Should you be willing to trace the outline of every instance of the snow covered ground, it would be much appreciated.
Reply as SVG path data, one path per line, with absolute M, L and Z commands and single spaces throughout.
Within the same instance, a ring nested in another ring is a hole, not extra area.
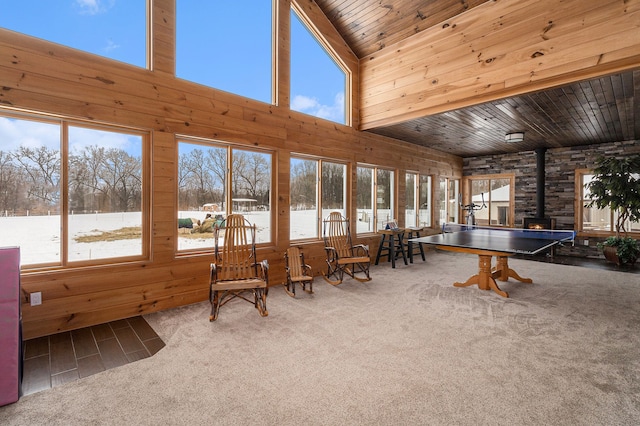
M 79 242 L 75 240 L 78 236 L 94 235 L 127 227 L 142 227 L 142 216 L 140 212 L 129 213 L 110 213 L 76 214 L 69 216 L 69 261 L 95 260 L 114 257 L 137 256 L 142 254 L 142 239 L 117 239 L 113 241 Z M 51 263 L 59 263 L 61 247 L 61 218 L 57 215 L 39 216 L 0 217 L 0 247 L 9 246 L 21 246 L 21 265 Z M 322 230 L 318 231 L 318 220 L 315 210 L 291 211 L 291 239 L 320 238 Z M 268 211 L 241 212 L 252 223 L 257 225 L 257 242 L 267 242 L 273 239 L 270 225 L 272 212 Z M 211 233 L 201 234 L 194 239 L 192 235 L 188 237 L 178 232 L 178 250 L 186 250 L 213 247 L 213 238 Z M 373 230 L 370 212 L 362 211 L 358 213 L 357 232 L 369 232 Z M 203 220 L 207 212 L 199 211 L 180 211 L 178 218 L 194 218 Z M 328 216 L 330 209 L 322 212 L 322 218 Z

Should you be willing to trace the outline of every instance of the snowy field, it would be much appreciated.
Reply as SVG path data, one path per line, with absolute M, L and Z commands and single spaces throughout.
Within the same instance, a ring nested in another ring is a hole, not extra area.
M 69 262 L 129 256 L 138 256 L 142 254 L 142 238 L 126 239 L 117 239 L 113 241 L 77 242 L 76 237 L 100 234 L 107 231 L 113 231 L 129 227 L 140 228 L 142 224 L 142 216 L 140 212 L 130 213 L 111 213 L 77 214 L 69 216 Z M 60 262 L 60 237 L 61 221 L 58 215 L 42 216 L 0 217 L 0 247 L 21 246 L 21 264 L 26 265 Z M 291 239 L 320 238 L 322 230 L 318 231 L 318 220 L 315 210 L 291 211 Z M 193 235 L 186 229 L 178 233 L 178 250 L 185 250 L 214 247 L 212 233 Z M 257 225 L 257 243 L 272 241 L 270 225 L 271 211 L 241 212 L 253 224 Z M 372 232 L 374 227 L 371 221 L 371 212 L 362 210 L 358 212 L 357 232 Z M 192 218 L 203 220 L 207 212 L 199 211 L 181 211 L 178 218 Z M 327 217 L 331 210 L 325 210 L 322 217 Z M 191 234 L 185 236 L 182 232 Z

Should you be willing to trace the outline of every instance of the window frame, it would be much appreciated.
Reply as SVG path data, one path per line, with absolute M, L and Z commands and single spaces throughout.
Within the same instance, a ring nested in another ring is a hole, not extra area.
M 112 61 L 142 69 L 152 70 L 152 37 L 151 22 L 152 0 L 144 0 L 145 18 L 144 42 L 145 50 L 143 57 L 144 65 L 141 65 L 111 56 L 100 53 L 96 53 L 96 51 L 86 50 L 82 48 L 68 44 L 67 44 L 60 40 L 54 40 L 43 35 L 36 35 L 29 33 L 22 32 L 21 30 L 8 27 L 3 27 L 27 36 L 40 39 L 50 43 L 54 43 L 61 46 L 91 55 L 93 55 Z M 85 16 L 88 14 L 80 14 Z
M 226 84 L 212 84 L 210 80 L 204 81 L 180 74 L 178 61 L 182 60 L 179 56 L 178 49 L 182 48 L 178 40 L 180 34 L 179 22 L 177 15 L 175 21 L 174 38 L 175 43 L 174 50 L 176 64 L 174 66 L 173 74 L 176 79 L 186 81 L 219 91 L 228 93 L 258 102 L 276 105 L 279 103 L 278 96 L 278 63 L 277 59 L 278 37 L 278 17 L 279 9 L 277 0 L 271 0 L 271 16 L 269 20 L 271 28 L 269 32 L 270 42 L 270 66 L 268 67 L 271 77 L 269 82 L 264 87 L 270 91 L 270 96 L 263 98 L 250 97 L 246 92 L 240 93 L 227 86 L 228 87 L 220 87 Z M 175 15 L 179 14 L 178 0 L 175 0 Z M 197 38 L 201 39 L 206 36 L 201 32 Z M 208 54 L 214 57 L 216 52 L 209 51 Z M 188 28 L 195 28 L 191 24 Z M 223 59 L 229 59 L 229 57 L 224 57 Z
M 574 218 L 575 228 L 580 235 L 585 235 L 597 237 L 606 237 L 615 235 L 615 223 L 616 215 L 615 211 L 609 211 L 609 231 L 598 229 L 596 230 L 584 229 L 583 215 L 585 207 L 588 201 L 585 201 L 584 194 L 585 194 L 584 177 L 593 174 L 593 169 L 576 169 L 574 173 L 575 190 L 574 193 L 575 202 L 574 207 Z M 627 235 L 637 238 L 640 236 L 640 231 L 629 230 Z M 594 206 L 592 209 L 601 210 Z
M 269 197 L 268 241 L 256 241 L 256 247 L 263 247 L 274 246 L 276 237 L 275 230 L 274 200 L 273 193 L 275 186 L 275 173 L 277 161 L 277 154 L 276 150 L 255 148 L 254 146 L 225 140 L 198 137 L 182 134 L 175 134 L 177 163 L 175 169 L 176 176 L 179 176 L 180 158 L 179 150 L 181 142 L 193 145 L 200 145 L 206 147 L 222 148 L 226 150 L 226 165 L 224 199 L 225 206 L 223 212 L 225 217 L 234 212 L 233 189 L 234 170 L 233 157 L 234 150 L 250 153 L 264 154 L 270 156 Z M 190 256 L 205 253 L 211 253 L 214 249 L 214 242 L 209 246 L 200 246 L 193 248 L 179 248 L 178 220 L 180 216 L 181 207 L 179 201 L 180 194 L 179 179 L 176 179 L 176 189 L 175 240 L 175 249 L 176 257 Z M 207 212 L 204 210 L 199 210 L 200 215 Z
M 295 13 L 300 21 L 320 45 L 320 46 L 339 69 L 343 72 L 345 77 L 344 92 L 344 123 L 336 123 L 351 127 L 353 126 L 352 102 L 352 95 L 353 77 L 350 70 L 335 50 L 309 18 L 304 11 L 304 8 L 299 5 L 297 0 L 290 1 L 290 9 L 289 13 Z M 289 101 L 291 101 L 291 87 L 289 87 Z M 291 40 L 289 40 L 289 51 L 291 51 Z M 303 111 L 299 113 L 305 114 Z M 292 72 L 289 69 L 289 74 Z
M 488 213 L 488 223 L 482 226 L 509 227 L 513 228 L 515 225 L 515 174 L 511 173 L 507 173 L 505 174 L 495 174 L 481 175 L 465 176 L 463 179 L 463 204 L 470 204 L 472 195 L 473 181 L 488 181 L 488 187 L 489 199 L 484 199 Z M 510 180 L 509 187 L 510 185 L 508 201 L 508 219 L 506 224 L 492 224 L 492 203 L 494 203 L 491 199 L 492 186 L 491 182 L 497 180 Z M 464 221 L 464 216 L 460 218 Z
M 291 234 L 291 225 L 289 229 L 289 239 L 296 242 L 315 241 L 319 240 L 323 238 L 322 229 L 324 217 L 322 212 L 326 209 L 323 204 L 323 187 L 324 185 L 322 175 L 324 163 L 339 165 L 344 166 L 343 185 L 343 191 L 344 195 L 343 200 L 344 206 L 341 214 L 346 217 L 349 210 L 349 163 L 333 159 L 322 157 L 316 157 L 302 154 L 290 153 L 289 172 L 290 179 L 289 190 L 291 196 L 291 171 L 292 159 L 307 161 L 312 161 L 316 163 L 316 174 L 315 178 L 316 186 L 315 202 L 316 216 L 316 235 L 311 237 L 294 238 Z M 290 202 L 289 211 L 291 216 L 292 208 L 292 202 Z
M 356 228 L 356 234 L 361 235 L 374 234 L 383 229 L 386 222 L 393 221 L 397 223 L 398 207 L 397 187 L 398 185 L 398 171 L 392 168 L 367 164 L 356 164 L 356 199 L 361 190 L 358 186 L 358 171 L 361 169 L 367 169 L 371 170 L 372 177 L 371 188 L 371 219 L 373 222 L 373 228 L 366 231 L 358 231 Z M 378 201 L 379 171 L 385 171 L 390 173 L 390 196 L 389 207 L 391 214 L 388 221 L 380 219 L 378 211 Z M 367 212 L 357 213 L 358 221 L 362 221 L 361 219 Z M 356 203 L 356 210 L 367 210 L 370 208 L 363 209 L 359 208 Z
M 0 116 L 11 119 L 37 122 L 58 125 L 60 129 L 59 147 L 60 151 L 59 204 L 60 213 L 59 254 L 58 261 L 52 262 L 31 263 L 22 265 L 21 269 L 25 271 L 37 271 L 67 269 L 72 269 L 83 267 L 103 266 L 113 264 L 144 262 L 150 260 L 151 246 L 150 230 L 151 206 L 151 130 L 108 123 L 81 120 L 64 116 L 33 111 L 10 109 L 0 107 Z M 69 126 L 114 133 L 133 134 L 141 137 L 141 199 L 140 203 L 141 211 L 141 251 L 139 255 L 133 255 L 106 257 L 95 259 L 69 260 L 69 216 L 73 213 L 69 212 L 69 186 L 70 182 L 69 163 L 70 159 L 69 142 Z
M 406 207 L 405 209 L 405 226 L 410 227 L 431 227 L 433 222 L 433 182 L 434 180 L 432 175 L 422 174 L 417 172 L 407 171 L 405 175 L 405 186 L 407 181 L 408 176 L 413 176 L 413 186 L 414 196 L 412 201 L 415 218 L 415 223 L 409 223 L 408 220 Z M 427 188 L 428 218 L 428 222 L 421 222 L 421 217 L 420 213 L 421 209 L 420 199 L 421 201 L 422 178 L 427 178 Z M 406 206 L 410 206 L 410 200 L 406 196 Z M 408 194 L 408 187 L 405 187 L 405 194 Z
M 461 179 L 447 176 L 438 176 L 438 185 L 437 189 L 438 191 L 437 204 L 439 211 L 437 217 L 438 219 L 436 224 L 439 228 L 445 223 L 452 223 L 447 220 L 452 214 L 454 218 L 454 223 L 458 223 L 460 219 L 460 209 L 458 201 L 454 202 L 455 207 L 451 213 L 450 198 L 449 194 L 451 185 L 452 183 L 455 188 L 456 194 L 455 192 L 454 200 L 458 200 L 461 192 Z

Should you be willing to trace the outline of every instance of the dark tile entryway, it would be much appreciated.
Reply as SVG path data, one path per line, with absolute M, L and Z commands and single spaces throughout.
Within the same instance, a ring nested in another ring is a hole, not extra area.
M 166 345 L 142 316 L 137 316 L 104 324 L 29 340 L 23 343 L 24 356 L 22 390 L 22 396 L 50 388 L 112 368 L 152 356 Z

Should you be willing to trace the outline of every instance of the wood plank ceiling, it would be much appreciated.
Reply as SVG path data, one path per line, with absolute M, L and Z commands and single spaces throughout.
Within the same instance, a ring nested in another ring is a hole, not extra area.
M 568 147 L 640 139 L 640 69 L 551 89 L 415 119 L 393 125 L 375 128 L 368 131 L 465 157 L 529 151 L 538 148 Z M 359 59 L 367 56 L 490 0 L 315 0 Z M 505 143 L 505 134 L 510 132 L 525 132 L 525 141 L 520 143 Z

